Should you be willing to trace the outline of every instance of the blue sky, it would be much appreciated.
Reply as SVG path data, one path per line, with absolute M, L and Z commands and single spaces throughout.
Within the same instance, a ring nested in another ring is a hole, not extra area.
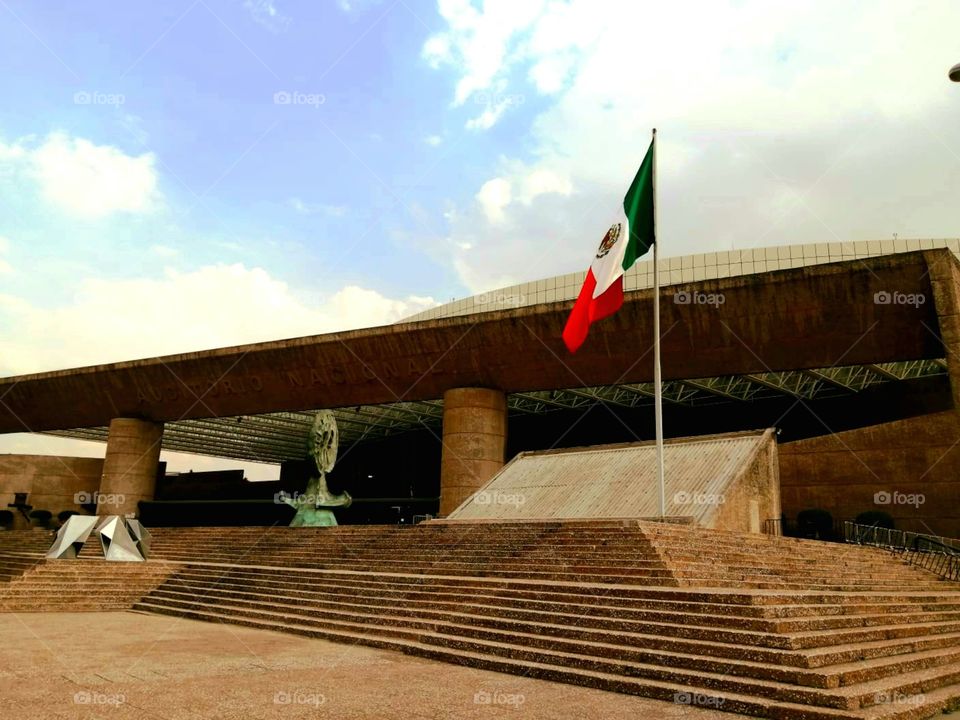
M 605 0 L 162 0 L 141 3 L 0 0 L 0 360 L 1 376 L 386 323 L 451 298 L 584 268 L 649 141 L 650 127 L 660 128 L 660 239 L 664 256 L 783 244 L 905 237 L 957 237 L 956 203 L 960 171 L 960 87 L 946 81 L 947 68 L 960 60 L 960 6 L 948 0 L 908 4 L 884 0 L 873 3 L 716 1 L 683 4 Z

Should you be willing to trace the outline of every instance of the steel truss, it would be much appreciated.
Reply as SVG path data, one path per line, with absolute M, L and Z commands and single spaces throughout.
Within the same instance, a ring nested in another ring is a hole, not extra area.
M 752 374 L 666 381 L 663 387 L 664 402 L 691 406 L 762 401 L 782 396 L 806 401 L 850 395 L 881 384 L 943 375 L 947 373 L 945 359 L 936 359 Z M 174 421 L 164 424 L 163 449 L 273 464 L 304 457 L 308 432 L 316 411 L 270 413 L 261 415 Z M 416 429 L 428 428 L 440 436 L 443 408 L 442 400 L 359 406 L 334 409 L 344 446 L 376 439 Z M 560 410 L 585 409 L 599 403 L 628 408 L 652 405 L 654 390 L 652 382 L 607 386 L 515 393 L 507 396 L 510 414 L 539 414 Z M 107 427 L 50 431 L 46 434 L 101 442 L 107 439 Z

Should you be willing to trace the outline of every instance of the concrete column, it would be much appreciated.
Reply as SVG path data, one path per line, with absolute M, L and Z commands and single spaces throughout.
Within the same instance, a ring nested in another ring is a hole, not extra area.
M 164 424 L 131 418 L 114 418 L 110 424 L 103 470 L 100 485 L 97 510 L 98 515 L 122 514 L 136 514 L 139 500 L 153 500 Z
M 444 393 L 440 512 L 445 517 L 481 487 L 505 464 L 507 422 L 506 395 L 500 390 L 482 388 L 455 388 Z
M 950 381 L 955 411 L 960 412 L 960 263 L 948 249 L 924 252 L 933 293 L 933 299 L 938 319 Z

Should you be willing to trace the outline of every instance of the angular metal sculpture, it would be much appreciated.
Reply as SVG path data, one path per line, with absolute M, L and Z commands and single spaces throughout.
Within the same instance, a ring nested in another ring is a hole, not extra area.
M 148 558 L 152 536 L 146 528 L 135 518 L 127 518 L 126 521 L 128 530 L 135 541 L 138 549 L 143 558 Z
M 98 519 L 94 516 L 72 515 L 58 530 L 56 538 L 46 557 L 50 559 L 72 559 L 76 557 L 85 542 L 93 531 Z
M 335 417 L 331 411 L 325 409 L 316 415 L 308 437 L 308 451 L 315 463 L 318 475 L 310 478 L 305 492 L 294 497 L 283 497 L 283 501 L 295 508 L 297 512 L 290 524 L 291 527 L 335 526 L 337 522 L 333 512 L 328 508 L 339 507 L 349 507 L 352 502 L 351 496 L 346 492 L 335 496 L 327 487 L 326 474 L 332 471 L 336 461 L 338 449 L 338 431 Z
M 106 517 L 96 528 L 100 539 L 104 557 L 107 561 L 136 562 L 145 560 L 138 550 L 137 544 L 128 531 L 123 516 L 114 515 Z
M 130 562 L 140 562 L 145 560 L 149 550 L 151 535 L 136 519 L 130 519 L 117 515 L 101 517 L 76 515 L 70 517 L 60 529 L 54 542 L 46 557 L 50 559 L 75 559 L 92 533 L 96 533 L 100 540 L 104 557 L 107 561 Z

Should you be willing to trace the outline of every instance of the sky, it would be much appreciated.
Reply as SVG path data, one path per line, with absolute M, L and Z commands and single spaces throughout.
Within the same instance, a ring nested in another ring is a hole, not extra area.
M 512 284 L 585 269 L 649 143 L 651 127 L 658 128 L 658 232 L 662 256 L 808 242 L 960 236 L 960 87 L 946 73 L 960 58 L 960 3 L 950 0 L 924 2 L 762 1 L 617 2 L 612 0 L 156 0 L 149 2 L 0 0 L 0 332 L 0 377 L 389 323 L 442 302 Z M 103 445 L 21 434 L 0 436 L 0 451 L 102 455 Z M 238 467 L 239 463 L 164 452 L 172 470 Z M 250 477 L 271 478 L 276 470 L 245 465 Z

